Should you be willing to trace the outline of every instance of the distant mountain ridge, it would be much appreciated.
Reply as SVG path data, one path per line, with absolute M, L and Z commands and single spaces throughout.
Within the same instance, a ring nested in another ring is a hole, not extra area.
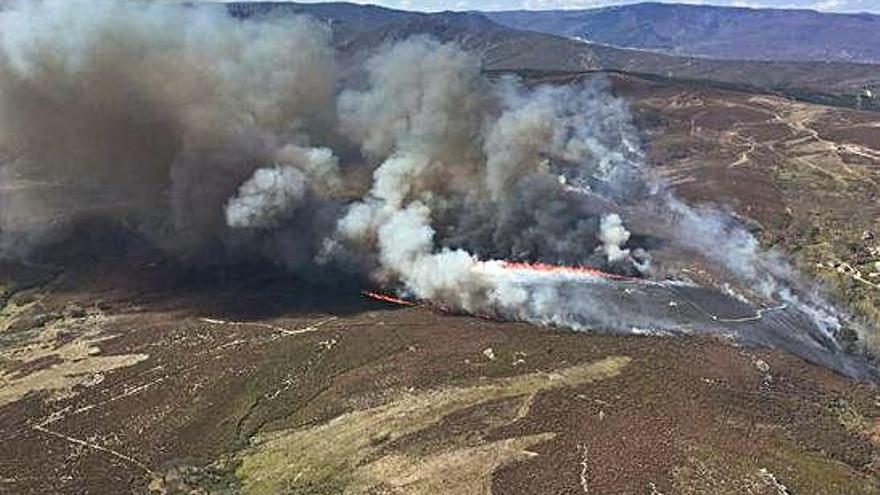
M 580 10 L 519 11 L 485 12 L 489 18 L 506 26 L 583 39 L 622 47 L 658 50 L 668 54 L 742 60 L 787 61 L 834 61 L 880 63 L 880 15 L 823 13 L 812 10 L 760 9 L 701 5 L 667 4 L 649 2 L 619 6 Z
M 325 3 L 261 2 L 235 2 L 224 4 L 232 16 L 244 18 L 297 14 L 310 16 L 325 22 L 331 26 L 335 45 L 340 49 L 344 57 L 355 57 L 371 51 L 382 44 L 416 35 L 426 35 L 444 42 L 455 42 L 481 56 L 485 68 L 489 70 L 594 71 L 603 68 L 588 45 L 555 35 L 511 28 L 494 22 L 480 12 L 452 12 L 426 13 L 397 10 L 376 6 L 339 2 Z
M 308 15 L 328 24 L 333 31 L 333 42 L 339 51 L 342 67 L 356 67 L 356 62 L 382 44 L 416 35 L 427 35 L 444 42 L 455 42 L 480 55 L 485 69 L 489 71 L 539 72 L 556 73 L 615 71 L 650 77 L 656 77 L 724 85 L 736 89 L 777 93 L 818 102 L 850 106 L 861 105 L 860 94 L 865 87 L 880 91 L 880 65 L 845 62 L 796 62 L 725 60 L 665 54 L 657 50 L 627 49 L 576 40 L 571 37 L 507 26 L 493 20 L 494 13 L 472 12 L 448 12 L 430 13 L 410 12 L 369 5 L 346 3 L 237 2 L 224 4 L 210 3 L 194 4 L 202 8 L 224 8 L 232 15 L 244 19 L 263 16 Z

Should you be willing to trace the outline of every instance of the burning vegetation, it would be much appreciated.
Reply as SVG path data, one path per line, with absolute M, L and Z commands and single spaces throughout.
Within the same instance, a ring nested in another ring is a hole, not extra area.
M 624 331 L 690 332 L 704 322 L 677 308 L 671 283 L 644 290 L 642 281 L 666 273 L 654 255 L 652 237 L 711 266 L 749 294 L 755 307 L 784 303 L 807 329 L 784 328 L 797 334 L 766 342 L 810 348 L 801 352 L 816 360 L 815 347 L 837 356 L 836 337 L 847 324 L 847 317 L 801 280 L 778 254 L 763 252 L 754 237 L 728 214 L 683 203 L 649 169 L 626 104 L 612 95 L 602 79 L 568 85 L 528 87 L 515 78 L 487 79 L 476 56 L 456 46 L 418 37 L 388 44 L 355 67 L 339 68 L 327 28 L 304 17 L 236 19 L 217 9 L 176 5 L 52 0 L 18 5 L 0 13 L 0 147 L 6 157 L 0 170 L 0 255 L 27 260 L 34 249 L 67 235 L 81 220 L 99 218 L 123 223 L 160 251 L 187 262 L 205 265 L 262 261 L 285 267 L 290 273 L 363 278 L 382 290 L 368 296 L 400 303 L 416 299 L 457 311 L 573 328 Z M 749 332 L 706 324 L 705 328 L 744 336 Z M 634 217 L 645 227 L 632 234 L 628 223 Z M 676 283 L 697 287 L 678 274 Z

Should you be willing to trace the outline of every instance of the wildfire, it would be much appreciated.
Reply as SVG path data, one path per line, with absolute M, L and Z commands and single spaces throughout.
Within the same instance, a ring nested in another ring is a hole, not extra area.
M 392 296 L 380 293 L 369 291 L 362 291 L 362 294 L 367 297 L 380 301 L 406 306 L 414 306 L 416 303 L 402 299 Z
M 611 280 L 623 280 L 644 282 L 642 280 L 606 272 L 592 267 L 557 265 L 537 262 L 533 263 L 509 261 L 493 261 L 480 264 L 485 268 L 492 267 L 506 271 L 512 271 L 545 274 L 558 274 L 585 277 L 596 277 Z M 444 313 L 452 313 L 456 312 L 435 301 L 429 301 L 415 302 L 379 292 L 363 290 L 361 295 L 380 301 L 405 306 L 426 305 Z M 476 316 L 495 319 L 492 315 L 474 315 Z
M 384 294 L 371 291 L 362 291 L 361 294 L 367 297 L 380 301 L 406 306 L 421 306 L 442 314 L 453 315 L 459 315 L 464 313 L 449 308 L 441 304 L 430 302 L 415 302 L 402 299 Z M 496 321 L 500 321 L 498 317 L 490 313 L 481 312 L 477 312 L 470 315 L 485 320 Z
M 502 268 L 512 270 L 546 273 L 552 273 L 576 275 L 598 277 L 615 280 L 627 280 L 628 277 L 602 271 L 591 267 L 575 266 L 555 265 L 544 263 L 529 263 L 523 262 L 503 261 L 501 264 Z

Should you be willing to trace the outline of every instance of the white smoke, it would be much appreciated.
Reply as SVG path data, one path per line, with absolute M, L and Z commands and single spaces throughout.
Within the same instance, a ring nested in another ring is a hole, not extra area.
M 630 251 L 622 247 L 629 239 L 631 235 L 629 231 L 623 226 L 622 220 L 618 214 L 612 213 L 602 217 L 600 225 L 600 239 L 603 243 L 603 250 L 608 259 L 609 263 L 613 263 L 621 261 L 629 257 Z
M 817 287 L 813 286 L 798 275 L 781 253 L 774 250 L 762 250 L 758 240 L 730 215 L 714 209 L 704 207 L 700 208 L 687 205 L 667 191 L 660 195 L 673 220 L 672 227 L 676 238 L 684 245 L 720 265 L 733 274 L 745 285 L 765 298 L 778 301 L 809 315 L 815 324 L 829 337 L 834 337 L 846 322 L 847 316 L 823 297 Z M 862 331 L 860 325 L 854 325 Z
M 240 186 L 236 195 L 226 205 L 225 210 L 227 226 L 234 228 L 266 228 L 277 227 L 283 218 L 296 210 L 305 201 L 309 186 L 327 195 L 340 191 L 342 181 L 339 175 L 338 161 L 331 150 L 326 148 L 306 148 L 293 144 L 283 147 L 276 155 L 276 166 L 257 169 L 253 175 Z
M 497 311 L 508 315 L 531 289 L 495 271 L 491 277 L 469 241 L 458 242 L 457 235 L 468 236 L 470 218 L 495 231 L 488 242 L 477 240 L 488 254 L 505 245 L 516 246 L 517 255 L 555 261 L 588 257 L 601 245 L 605 247 L 609 264 L 624 264 L 630 253 L 624 246 L 629 237 L 618 215 L 606 215 L 603 238 L 599 216 L 584 209 L 583 198 L 567 193 L 551 171 L 554 163 L 577 171 L 580 176 L 613 180 L 613 160 L 624 161 L 622 152 L 609 161 L 597 136 L 585 136 L 579 125 L 584 116 L 571 110 L 588 111 L 612 99 L 591 86 L 527 90 L 511 79 L 492 85 L 481 75 L 478 60 L 452 45 L 443 45 L 427 39 L 411 39 L 385 49 L 367 62 L 368 83 L 363 89 L 346 91 L 340 96 L 339 117 L 342 128 L 376 164 L 371 187 L 364 199 L 351 205 L 338 223 L 336 242 L 329 243 L 332 249 L 348 244 L 343 256 L 372 251 L 376 267 L 373 274 L 379 283 L 399 283 L 404 294 L 465 311 Z M 519 208 L 530 207 L 533 218 L 517 218 Z M 619 134 L 630 131 L 627 120 L 614 130 Z M 548 298 L 539 308 L 551 308 Z M 508 222 L 522 222 L 512 229 Z
M 472 255 L 460 249 L 454 250 L 444 249 L 437 251 L 434 247 L 434 232 L 430 225 L 429 210 L 422 204 L 416 201 L 404 209 L 393 212 L 387 222 L 382 224 L 378 232 L 380 259 L 383 269 L 402 281 L 407 292 L 417 298 L 451 305 L 456 308 L 471 312 L 485 309 L 485 294 L 490 288 L 489 282 L 476 269 L 478 264 Z
M 239 188 L 237 195 L 230 200 L 225 209 L 226 217 L 226 223 L 232 228 L 251 227 L 257 227 L 266 228 L 276 226 L 283 215 L 297 207 L 304 198 L 306 191 L 306 179 L 302 172 L 293 167 L 261 168 Z

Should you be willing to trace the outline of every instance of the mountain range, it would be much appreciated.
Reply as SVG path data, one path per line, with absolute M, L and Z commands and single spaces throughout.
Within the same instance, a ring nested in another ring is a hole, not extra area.
M 426 13 L 397 10 L 377 6 L 346 3 L 237 2 L 223 5 L 232 15 L 243 18 L 299 14 L 309 15 L 329 23 L 342 57 L 356 58 L 383 43 L 415 35 L 427 35 L 443 41 L 453 41 L 481 55 L 486 71 L 577 72 L 609 71 L 720 85 L 745 90 L 776 93 L 819 102 L 856 106 L 865 92 L 880 89 L 880 66 L 869 62 L 880 61 L 880 16 L 823 14 L 811 11 L 789 11 L 655 4 L 639 4 L 621 7 L 574 11 L 453 12 Z M 773 19 L 780 21 L 772 28 Z
M 500 24 L 519 29 L 526 29 L 622 47 L 654 50 L 670 54 L 727 59 L 777 61 L 837 61 L 875 63 L 880 62 L 880 16 L 869 14 L 838 14 L 803 10 L 764 9 L 652 3 L 641 3 L 628 5 L 581 10 L 558 10 L 487 12 L 487 16 Z

